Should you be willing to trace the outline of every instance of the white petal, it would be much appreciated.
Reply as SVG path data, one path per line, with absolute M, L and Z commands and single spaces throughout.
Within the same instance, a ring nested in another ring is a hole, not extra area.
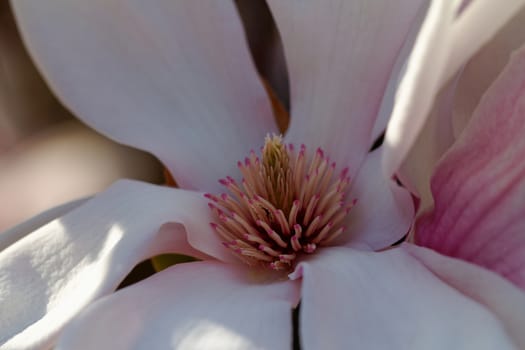
M 484 307 L 441 281 L 414 258 L 401 249 L 394 249 L 379 253 L 365 252 L 344 248 L 327 248 L 310 261 L 301 263 L 294 277 L 302 275 L 303 281 L 300 322 L 302 348 L 306 350 L 326 348 L 343 349 L 497 349 L 516 349 L 500 321 Z
M 444 87 L 437 97 L 430 113 L 421 131 L 400 168 L 397 175 L 401 182 L 414 194 L 419 198 L 418 212 L 423 212 L 432 206 L 433 202 L 430 186 L 430 180 L 436 165 L 443 155 L 455 141 L 453 122 L 453 111 L 455 95 L 457 91 L 458 77 Z
M 418 12 L 402 47 L 392 70 L 391 76 L 384 93 L 377 119 L 374 125 L 371 140 L 370 138 L 371 146 L 384 133 L 392 112 L 395 100 L 395 95 L 407 67 L 407 60 L 412 50 L 418 33 L 425 18 L 428 6 L 420 6 Z
M 262 145 L 265 134 L 276 130 L 269 101 L 256 73 L 247 47 L 238 15 L 232 2 L 208 0 L 204 2 L 159 0 L 145 2 L 139 1 L 100 0 L 96 1 L 21 0 L 12 1 L 20 26 L 30 50 L 57 94 L 80 118 L 98 130 L 122 142 L 151 152 L 160 158 L 170 170 L 180 186 L 209 191 L 219 188 L 216 179 L 228 175 L 251 149 Z
M 204 197 L 197 193 L 127 181 L 123 181 L 72 211 L 11 245 L 0 253 L 0 302 L 2 309 L 0 316 L 0 343 L 9 348 L 26 348 L 32 346 L 48 347 L 53 341 L 62 326 L 86 305 L 103 295 L 110 293 L 138 262 L 155 255 L 171 252 L 177 252 L 206 259 L 206 254 L 200 253 L 191 247 L 188 242 L 212 255 L 228 260 L 237 261 L 222 246 L 209 225 L 211 214 Z
M 34 231 L 55 219 L 66 214 L 75 208 L 83 204 L 88 198 L 83 198 L 72 201 L 47 210 L 34 217 L 15 226 L 5 231 L 0 233 L 0 251 L 1 251 L 18 240 L 26 236 L 33 231 Z
M 381 170 L 381 150 L 376 150 L 368 155 L 353 185 L 349 200 L 357 199 L 357 203 L 351 211 L 347 220 L 347 240 L 346 245 L 355 246 L 363 246 L 376 250 L 388 247 L 402 238 L 410 229 L 414 216 L 414 207 L 412 198 L 409 192 L 396 184 L 393 180 L 385 178 Z
M 444 282 L 485 306 L 504 323 L 507 331 L 513 338 L 520 349 L 525 348 L 525 335 L 522 328 L 525 323 L 525 293 L 507 280 L 492 272 L 461 260 L 444 256 L 428 249 L 405 243 L 404 248 Z
M 291 281 L 273 282 L 257 282 L 247 269 L 219 263 L 199 262 L 177 265 L 135 285 L 120 291 L 98 302 L 83 313 L 66 328 L 56 349 L 91 349 L 96 348 L 123 349 L 290 349 L 292 333 L 291 311 L 298 299 L 298 284 Z
M 446 69 L 441 79 L 441 84 L 443 84 L 453 76 L 482 46 L 488 42 L 518 13 L 525 7 L 525 0 L 506 0 L 503 6 L 491 0 L 477 0 L 471 2 L 461 14 L 455 22 L 451 35 L 451 45 L 450 56 L 447 61 Z
M 432 2 L 407 65 L 407 69 L 397 92 L 393 112 L 386 131 L 384 143 L 385 150 L 384 165 L 384 172 L 388 175 L 397 171 L 424 124 L 438 90 L 441 77 L 445 68 L 446 61 L 449 56 L 451 29 L 456 10 L 456 5 L 454 1 L 442 1 L 436 0 Z
M 349 166 L 354 173 L 371 145 L 372 130 L 379 111 L 381 101 L 398 55 L 412 26 L 416 21 L 419 8 L 423 2 L 419 0 L 381 1 L 354 1 L 336 0 L 320 2 L 316 1 L 286 1 L 274 0 L 269 3 L 282 38 L 290 75 L 291 105 L 292 118 L 287 137 L 293 143 L 306 145 L 313 149 L 320 146 L 343 167 Z

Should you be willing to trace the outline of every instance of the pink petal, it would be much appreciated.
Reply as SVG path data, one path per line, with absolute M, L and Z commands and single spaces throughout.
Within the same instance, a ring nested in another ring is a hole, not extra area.
M 282 37 L 290 75 L 292 118 L 287 137 L 289 141 L 299 144 L 303 143 L 312 148 L 321 147 L 342 166 L 350 165 L 352 172 L 357 169 L 371 145 L 372 128 L 377 117 L 383 95 L 396 60 L 423 1 L 419 0 L 405 0 L 376 2 L 335 0 L 322 2 L 297 0 L 291 1 L 273 0 L 269 4 Z
M 454 103 L 454 127 L 455 135 L 458 136 L 467 124 L 471 117 L 482 96 L 508 63 L 510 58 L 511 53 L 525 43 L 525 31 L 522 24 L 525 23 L 525 6 L 521 11 L 512 18 L 497 34 L 492 40 L 479 50 L 477 54 L 468 62 L 462 71 Z
M 90 307 L 66 328 L 56 349 L 88 349 L 96 348 L 119 349 L 144 348 L 167 349 L 290 349 L 292 333 L 291 311 L 298 299 L 298 284 L 291 281 L 285 281 L 272 283 L 261 281 L 257 282 L 246 269 L 212 262 L 199 262 L 177 265 L 155 275 L 148 279 L 105 298 Z
M 525 8 L 516 16 L 486 45 L 474 56 L 458 75 L 442 88 L 438 95 L 423 127 L 399 171 L 398 176 L 404 185 L 410 188 L 412 192 L 417 194 L 420 199 L 420 211 L 429 208 L 433 203 L 430 187 L 430 179 L 436 164 L 445 152 L 449 148 L 465 127 L 469 120 L 482 95 L 508 62 L 512 51 L 525 42 L 525 32 L 522 25 L 525 20 Z
M 379 253 L 358 251 L 346 248 L 330 248 L 322 251 L 310 261 L 301 263 L 296 274 L 302 273 L 302 297 L 299 324 L 303 350 L 328 348 L 339 349 L 510 349 L 515 348 L 500 321 L 480 304 L 448 286 L 402 249 L 394 249 Z
M 423 126 L 438 92 L 479 49 L 486 43 L 518 13 L 525 4 L 525 0 L 511 0 L 503 6 L 490 0 L 473 1 L 457 16 L 459 2 L 449 1 L 433 1 L 426 19 L 423 25 L 408 63 L 408 67 L 396 97 L 396 102 L 385 137 L 385 143 L 388 149 L 385 157 L 384 170 L 386 174 L 390 174 L 398 169 L 415 141 Z
M 522 328 L 525 323 L 525 293 L 498 275 L 491 272 L 460 260 L 440 255 L 428 249 L 406 244 L 403 247 L 433 273 L 450 286 L 458 290 L 465 295 L 475 300 L 488 309 L 502 321 L 508 333 L 514 340 L 518 348 L 525 349 L 525 335 Z
M 21 0 L 13 3 L 20 26 L 29 47 L 44 73 L 58 95 L 80 118 L 98 130 L 122 142 L 151 152 L 160 158 L 170 170 L 180 186 L 209 191 L 218 189 L 217 179 L 229 174 L 251 149 L 260 147 L 266 134 L 276 130 L 269 101 L 256 73 L 244 38 L 242 26 L 233 3 L 209 0 L 205 2 L 158 0 L 146 3 L 139 1 L 64 1 Z
M 515 54 L 508 66 L 483 97 L 470 122 L 455 145 L 445 156 L 436 169 L 432 182 L 432 191 L 435 201 L 435 209 L 420 221 L 416 233 L 416 243 L 431 248 L 443 254 L 469 261 L 488 268 L 508 278 L 519 286 L 525 289 L 525 221 L 522 213 L 525 203 L 525 140 L 522 136 L 525 132 L 525 47 Z
M 129 178 L 155 182 L 162 182 L 162 169 L 157 160 L 150 155 L 111 141 L 77 121 L 68 121 L 50 126 L 45 130 L 26 139 L 7 153 L 0 157 L 0 232 L 5 230 L 50 208 L 69 201 L 91 195 L 104 189 L 120 178 Z
M 400 187 L 392 180 L 385 178 L 381 170 L 381 150 L 376 150 L 368 155 L 356 178 L 349 196 L 350 200 L 357 199 L 357 203 L 352 209 L 347 220 L 346 245 L 355 246 L 363 246 L 370 249 L 376 250 L 385 248 L 396 242 L 409 232 L 414 216 L 414 207 L 412 197 L 406 189 Z
M 206 254 L 196 251 L 188 242 L 202 251 L 224 260 L 237 261 L 220 243 L 210 226 L 211 215 L 204 197 L 197 193 L 127 181 L 116 183 L 108 190 L 62 217 L 53 221 L 11 245 L 0 253 L 0 302 L 2 309 L 0 316 L 0 344 L 8 348 L 49 347 L 61 328 L 84 307 L 96 299 L 113 291 L 136 264 L 149 257 L 168 252 L 180 253 L 202 258 L 209 258 Z

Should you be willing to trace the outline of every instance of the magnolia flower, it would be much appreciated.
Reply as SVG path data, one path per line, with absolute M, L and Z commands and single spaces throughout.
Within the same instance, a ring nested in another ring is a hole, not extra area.
M 14 5 L 27 42 L 57 94 L 87 123 L 118 140 L 152 152 L 164 162 L 183 190 L 123 181 L 83 204 L 75 203 L 36 218 L 15 229 L 23 233 L 49 222 L 0 252 L 1 340 L 5 348 L 51 347 L 61 333 L 57 348 L 124 348 L 137 347 L 206 348 L 291 348 L 294 329 L 290 311 L 301 302 L 296 331 L 303 349 L 332 348 L 512 347 L 514 333 L 507 330 L 503 311 L 485 308 L 475 296 L 458 293 L 458 285 L 435 276 L 432 261 L 441 259 L 418 247 L 405 247 L 379 252 L 401 238 L 410 227 L 413 211 L 410 195 L 390 179 L 418 131 L 401 133 L 407 110 L 425 111 L 440 83 L 442 63 L 424 83 L 432 83 L 423 99 L 406 110 L 406 100 L 419 81 L 430 40 L 455 24 L 456 5 L 437 1 L 430 8 L 402 84 L 392 126 L 388 129 L 383 147 L 368 154 L 369 148 L 385 127 L 390 114 L 395 86 L 425 7 L 417 1 L 308 3 L 270 1 L 270 5 L 280 31 L 290 73 L 292 116 L 284 139 L 264 136 L 277 132 L 265 92 L 250 62 L 234 7 L 229 2 L 169 2 L 143 3 L 18 1 Z M 175 265 L 143 281 L 108 296 L 137 262 L 165 252 L 188 254 L 202 261 Z M 469 265 L 471 275 L 498 277 Z M 510 15 L 498 14 L 493 30 Z M 467 50 L 456 61 L 461 62 L 474 52 Z M 472 35 L 478 46 L 487 38 Z M 482 2 L 468 10 L 487 7 Z
M 0 71 L 0 199 L 0 232 L 56 205 L 92 194 L 108 186 L 118 178 L 128 177 L 149 181 L 155 181 L 155 171 L 159 169 L 152 157 L 136 150 L 116 144 L 75 120 L 58 102 L 37 72 L 24 48 L 7 1 L 0 4 L 0 63 L 2 67 Z M 13 241 L 17 237 L 0 236 L 0 245 Z

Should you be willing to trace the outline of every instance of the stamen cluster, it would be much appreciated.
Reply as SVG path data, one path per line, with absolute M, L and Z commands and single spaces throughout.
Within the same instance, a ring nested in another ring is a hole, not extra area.
M 309 157 L 303 144 L 297 152 L 292 144 L 283 144 L 280 136 L 266 136 L 261 159 L 253 152 L 242 162 L 238 162 L 238 167 L 244 177 L 240 184 L 230 177 L 219 181 L 231 194 L 223 193 L 219 195 L 205 194 L 210 201 L 209 206 L 219 221 L 210 225 L 223 240 L 223 244 L 234 252 L 243 261 L 250 265 L 264 265 L 276 270 L 290 269 L 300 253 L 312 254 L 320 246 L 327 245 L 344 232 L 343 221 L 357 201 L 347 204 L 345 198 L 350 179 L 347 168 L 343 169 L 337 177 L 333 176 L 337 165 L 328 158 L 321 149 L 317 149 L 313 157 Z

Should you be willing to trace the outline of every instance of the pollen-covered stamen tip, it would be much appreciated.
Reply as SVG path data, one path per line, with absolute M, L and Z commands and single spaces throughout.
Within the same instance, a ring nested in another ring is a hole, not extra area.
M 232 195 L 223 193 L 219 195 L 208 194 L 204 195 L 210 201 L 209 206 L 217 220 L 210 225 L 223 241 L 223 245 L 237 255 L 244 262 L 251 265 L 262 265 L 277 270 L 290 269 L 301 254 L 312 254 L 321 246 L 329 244 L 344 232 L 343 222 L 356 202 L 346 203 L 346 195 L 350 180 L 347 167 L 335 176 L 336 164 L 329 159 L 323 150 L 317 149 L 313 155 L 309 156 L 306 147 L 302 144 L 298 150 L 291 144 L 284 144 L 280 136 L 268 135 L 262 148 L 260 159 L 252 150 L 246 159 L 237 163 L 243 178 L 239 183 L 229 176 L 219 181 Z

